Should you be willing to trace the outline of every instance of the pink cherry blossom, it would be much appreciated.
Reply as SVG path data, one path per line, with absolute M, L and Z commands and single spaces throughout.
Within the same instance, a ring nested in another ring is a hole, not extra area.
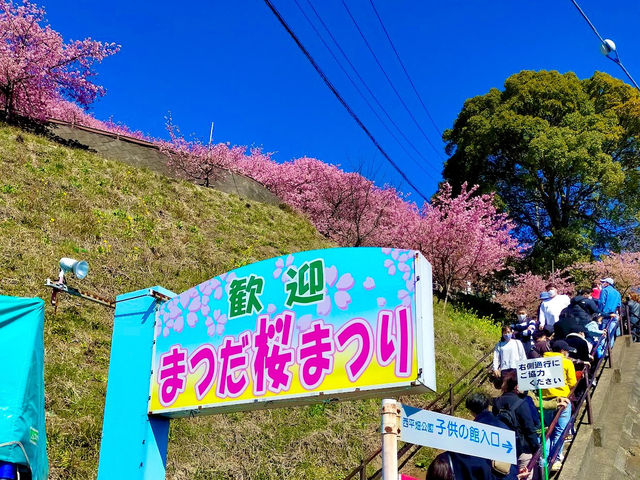
M 195 312 L 201 309 L 202 305 L 199 297 L 195 297 L 191 302 L 189 305 L 188 310 L 191 312 Z
M 311 325 L 313 318 L 311 314 L 307 314 L 298 318 L 297 323 L 297 327 L 301 332 L 304 331 L 308 330 Z
M 546 285 L 552 283 L 556 285 L 559 293 L 564 294 L 571 295 L 575 292 L 575 287 L 567 278 L 567 272 L 563 271 L 558 271 L 548 276 L 543 276 L 527 273 L 514 276 L 511 281 L 511 285 L 504 292 L 497 295 L 495 300 L 506 310 L 511 313 L 516 313 L 517 309 L 521 307 L 525 307 L 529 315 L 535 316 L 540 303 L 539 294 L 546 290 Z
M 338 308 L 342 310 L 346 310 L 351 302 L 351 298 L 349 294 L 345 291 L 339 291 L 335 293 L 334 298 L 335 303 Z
M 375 282 L 373 278 L 371 277 L 366 277 L 365 281 L 363 283 L 363 288 L 366 290 L 372 290 L 374 287 L 375 289 Z
M 179 301 L 182 308 L 186 308 L 191 299 L 190 292 L 188 291 L 183 293 L 178 296 Z
M 335 265 L 330 267 L 325 267 L 325 280 L 327 284 L 331 287 L 333 287 L 338 277 L 338 271 Z
M 331 297 L 329 295 L 325 295 L 325 296 L 322 301 L 320 301 L 317 305 L 317 314 L 322 317 L 329 315 L 331 311 L 332 307 Z
M 187 314 L 187 322 L 190 327 L 194 327 L 198 321 L 198 318 L 196 314 L 197 313 L 191 312 Z M 184 317 L 180 317 L 181 320 Z
M 182 317 L 177 318 L 173 326 L 174 331 L 179 333 L 183 330 L 184 326 L 184 317 L 180 316 Z M 191 328 L 193 325 L 190 324 Z M 188 314 L 191 315 L 193 314 Z M 189 320 L 189 315 L 188 318 Z
M 434 197 L 432 203 L 424 204 L 419 221 L 415 223 L 413 237 L 417 247 L 432 264 L 434 279 L 442 286 L 446 299 L 452 289 L 464 286 L 467 281 L 474 282 L 491 273 L 504 268 L 508 259 L 521 257 L 523 249 L 511 232 L 515 226 L 507 217 L 496 210 L 493 194 L 474 195 L 478 187 L 467 189 L 467 184 L 463 185 L 459 196 L 454 196 L 450 185 L 446 182 Z
M 355 283 L 353 277 L 350 273 L 346 273 L 340 277 L 336 286 L 337 289 L 343 291 L 351 289 L 354 285 Z
M 61 35 L 45 23 L 45 10 L 27 0 L 14 4 L 13 0 L 0 0 L 0 94 L 0 101 L 9 118 L 17 114 L 39 119 L 46 119 L 55 108 L 56 104 L 70 100 L 85 107 L 106 92 L 104 88 L 91 82 L 96 74 L 93 65 L 116 53 L 120 47 L 113 43 L 103 43 L 89 39 L 73 41 L 65 44 Z

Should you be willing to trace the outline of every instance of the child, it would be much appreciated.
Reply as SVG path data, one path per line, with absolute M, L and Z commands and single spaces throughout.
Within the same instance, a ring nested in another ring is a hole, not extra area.
M 516 338 L 522 342 L 527 357 L 533 346 L 533 333 L 537 330 L 536 320 L 532 318 L 528 318 L 526 307 L 522 306 L 517 309 L 517 323 L 512 325 L 512 330 L 514 331 Z

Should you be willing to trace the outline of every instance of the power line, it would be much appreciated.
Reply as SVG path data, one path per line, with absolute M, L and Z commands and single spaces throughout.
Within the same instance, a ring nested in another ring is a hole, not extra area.
M 346 0 L 342 0 L 343 5 L 353 23 L 375 61 L 378 66 L 384 75 L 387 81 L 403 106 L 428 143 L 440 158 L 443 158 L 441 153 L 435 146 L 429 138 L 407 105 L 391 80 L 389 76 L 379 60 L 351 12 L 345 1 Z
M 571 0 L 574 5 L 585 20 L 591 28 L 595 34 L 600 40 L 603 45 L 606 42 L 603 38 L 599 33 L 594 25 L 583 10 L 581 8 L 575 0 Z
M 293 0 L 320 40 L 358 93 L 379 121 L 412 161 L 427 175 L 437 182 L 438 180 L 433 174 L 423 167 L 421 163 L 415 160 L 415 159 L 389 127 L 369 101 L 352 77 L 335 54 L 332 48 L 325 40 L 299 3 L 298 0 Z M 423 160 L 428 163 L 427 159 L 409 139 L 391 117 L 354 66 L 310 1 L 306 0 L 308 4 L 342 55 L 353 70 L 360 81 L 364 86 L 380 109 L 404 139 Z
M 436 123 L 425 104 L 414 83 L 411 78 L 393 42 L 374 4 L 373 0 L 369 0 L 373 10 L 391 46 L 393 51 L 407 78 L 412 88 L 424 110 L 438 134 L 442 137 L 442 133 L 438 127 Z
M 634 85 L 640 92 L 640 87 L 623 64 L 615 47 L 615 46 L 611 40 L 605 40 L 599 33 L 594 25 L 579 5 L 576 0 L 571 0 L 573 4 L 588 24 L 600 41 L 602 46 L 604 47 L 603 54 L 619 66 L 631 81 Z
M 270 0 L 264 0 L 266 4 L 295 42 L 305 56 L 328 87 L 359 126 L 365 133 L 383 156 L 406 182 L 415 190 L 418 195 L 426 201 L 428 201 L 427 197 L 413 184 L 405 174 L 386 152 L 356 114 L 347 103 L 313 58 L 309 52 L 304 46 L 289 26 L 276 8 Z

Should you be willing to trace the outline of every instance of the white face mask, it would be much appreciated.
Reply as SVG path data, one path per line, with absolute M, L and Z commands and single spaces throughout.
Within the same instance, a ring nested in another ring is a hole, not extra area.
M 550 289 L 548 292 L 551 298 L 554 298 L 557 294 L 557 290 L 555 289 Z
M 517 317 L 520 322 L 521 322 L 525 321 L 527 317 L 526 314 L 518 314 Z

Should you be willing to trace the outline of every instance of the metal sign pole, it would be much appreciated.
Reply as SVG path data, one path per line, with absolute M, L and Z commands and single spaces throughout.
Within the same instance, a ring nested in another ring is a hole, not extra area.
M 397 449 L 399 429 L 397 421 L 398 411 L 398 406 L 396 400 L 392 399 L 382 399 L 381 422 L 382 450 L 382 480 L 398 480 L 398 468 Z
M 117 296 L 109 368 L 98 469 L 98 480 L 108 480 L 120 478 L 131 480 L 159 480 L 165 478 L 166 460 L 169 432 L 169 418 L 148 415 L 150 381 L 152 374 L 152 364 L 157 300 L 152 292 L 160 293 L 164 298 L 170 298 L 173 293 L 160 287 L 149 288 Z
M 545 480 L 549 479 L 547 460 L 546 443 L 545 435 L 544 414 L 543 404 L 542 389 L 540 388 L 538 389 L 539 395 L 540 408 L 541 430 L 541 436 L 542 450 L 544 470 L 544 476 Z

